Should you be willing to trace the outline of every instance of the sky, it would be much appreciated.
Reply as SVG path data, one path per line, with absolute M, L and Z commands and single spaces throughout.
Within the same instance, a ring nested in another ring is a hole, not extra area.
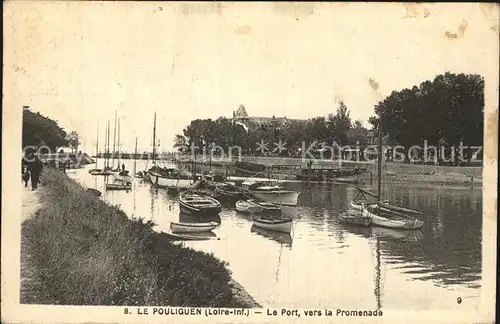
M 353 120 L 359 119 L 368 127 L 367 119 L 374 114 L 374 105 L 395 90 L 411 87 L 445 72 L 472 73 L 498 78 L 498 6 L 487 4 L 442 4 L 289 3 L 210 3 L 62 2 L 18 1 L 4 4 L 4 37 L 6 45 L 4 55 L 4 96 L 13 113 L 21 114 L 24 104 L 58 122 L 68 131 L 76 130 L 81 136 L 85 151 L 94 153 L 98 126 L 101 150 L 106 122 L 110 120 L 112 128 L 115 110 L 120 118 L 121 148 L 133 152 L 137 136 L 140 151 L 151 149 L 153 114 L 157 112 L 157 131 L 161 150 L 171 150 L 174 137 L 193 119 L 227 117 L 242 103 L 250 116 L 282 116 L 305 119 L 334 113 L 341 99 L 349 109 Z

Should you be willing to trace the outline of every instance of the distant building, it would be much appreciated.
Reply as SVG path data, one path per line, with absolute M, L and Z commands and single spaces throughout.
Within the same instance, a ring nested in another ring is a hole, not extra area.
M 376 145 L 378 142 L 378 135 L 375 131 L 375 130 L 372 129 L 367 131 L 367 144 L 370 145 Z
M 259 117 L 249 116 L 244 105 L 240 105 L 236 111 L 233 111 L 233 121 L 245 125 L 247 129 L 252 129 L 274 127 L 280 127 L 289 121 L 294 119 L 289 119 L 285 117 L 274 117 L 276 116 L 268 117 Z

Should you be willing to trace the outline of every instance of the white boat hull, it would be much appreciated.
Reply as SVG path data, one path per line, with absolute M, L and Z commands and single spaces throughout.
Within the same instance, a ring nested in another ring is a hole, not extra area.
M 254 226 L 268 230 L 285 233 L 290 233 L 292 228 L 293 223 L 292 220 L 286 222 L 274 224 L 261 222 L 256 220 L 252 219 L 252 222 Z
M 244 213 L 258 213 L 263 211 L 263 208 L 255 204 L 249 203 L 245 201 L 241 202 L 242 201 L 238 201 L 235 206 L 237 211 Z
M 300 192 L 290 191 L 279 193 L 270 192 L 256 191 L 251 191 L 252 194 L 259 199 L 270 202 L 283 205 L 292 206 L 296 206 Z
M 355 210 L 362 211 L 362 204 L 367 202 L 365 201 L 351 201 L 350 204 L 351 208 Z M 380 202 L 388 204 L 390 202 L 387 200 L 385 200 Z
M 185 189 L 189 188 L 193 185 L 194 181 L 191 179 L 176 179 L 163 177 L 155 174 L 149 174 L 150 180 L 151 182 L 159 187 L 166 188 L 170 188 Z
M 394 217 L 394 219 L 382 216 L 370 211 L 365 207 L 363 207 L 362 212 L 362 216 L 366 217 L 370 217 L 372 220 L 372 224 L 374 225 L 391 228 L 400 229 L 418 229 L 423 226 L 424 222 L 416 218 L 412 217 Z
M 191 233 L 208 232 L 214 229 L 219 225 L 215 222 L 205 223 L 178 223 L 172 222 L 170 227 L 172 232 L 177 233 Z
M 350 204 L 351 208 L 355 210 L 362 211 L 362 207 L 361 203 L 358 203 L 354 201 L 351 201 Z

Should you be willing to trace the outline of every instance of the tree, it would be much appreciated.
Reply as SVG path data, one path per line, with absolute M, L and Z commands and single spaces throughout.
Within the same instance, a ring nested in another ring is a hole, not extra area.
M 293 148 L 297 149 L 302 147 L 302 141 L 307 142 L 311 142 L 312 138 L 311 139 L 306 131 L 307 125 L 307 121 L 297 120 L 290 120 L 285 123 L 281 129 L 281 138 L 287 143 L 287 147 Z
M 347 144 L 352 145 L 356 145 L 358 144 L 362 146 L 367 144 L 368 134 L 368 130 L 364 127 L 362 125 L 361 121 L 357 120 L 356 120 L 352 126 L 346 133 L 347 140 Z
M 187 141 L 186 137 L 180 134 L 176 134 L 174 140 L 174 148 L 176 148 L 178 152 L 183 153 L 187 148 Z
M 81 143 L 80 138 L 77 132 L 75 131 L 73 131 L 68 134 L 67 139 L 68 144 L 72 150 L 73 153 L 77 151 L 78 148 Z
M 60 127 L 55 121 L 44 116 L 39 113 L 35 113 L 24 107 L 23 115 L 22 144 L 23 148 L 27 146 L 38 146 L 45 145 L 50 148 L 54 152 L 58 146 L 59 147 L 68 145 L 67 136 L 65 130 Z
M 372 117 L 368 120 L 376 129 L 381 123 L 382 132 L 398 143 L 407 147 L 414 145 L 422 145 L 425 139 L 429 145 L 438 145 L 443 142 L 456 146 L 463 142 L 464 146 L 471 145 L 481 146 L 483 142 L 484 94 L 484 79 L 478 75 L 454 74 L 449 72 L 437 76 L 431 81 L 426 81 L 410 89 L 405 89 L 398 91 L 394 91 L 386 98 L 375 106 L 376 117 Z
M 328 120 L 328 129 L 330 136 L 330 140 L 331 142 L 335 141 L 338 145 L 343 145 L 347 144 L 347 133 L 351 126 L 350 112 L 342 100 L 340 102 L 335 115 L 329 113 Z
M 309 136 L 312 142 L 316 141 L 317 142 L 325 142 L 329 140 L 329 131 L 327 127 L 325 117 L 320 116 L 322 117 L 316 117 L 312 119 L 308 120 L 308 122 L 306 126 L 306 132 Z

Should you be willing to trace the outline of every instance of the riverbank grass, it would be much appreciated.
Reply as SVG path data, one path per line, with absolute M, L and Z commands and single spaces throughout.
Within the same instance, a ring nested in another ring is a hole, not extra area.
M 22 280 L 27 283 L 22 288 L 21 303 L 74 305 L 152 305 L 218 307 L 249 307 L 236 298 L 231 289 L 231 275 L 226 263 L 210 255 L 166 241 L 161 234 L 152 231 L 153 224 L 140 219 L 131 220 L 118 207 L 109 205 L 88 193 L 78 184 L 61 173 L 50 168 L 43 171 L 43 185 L 40 195 L 42 207 L 33 217 L 22 222 L 22 253 L 30 262 L 29 280 Z

